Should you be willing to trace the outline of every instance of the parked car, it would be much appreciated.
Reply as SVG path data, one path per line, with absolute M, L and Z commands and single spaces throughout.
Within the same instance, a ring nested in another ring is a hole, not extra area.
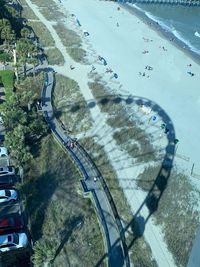
M 0 176 L 5 175 L 14 175 L 15 173 L 15 168 L 10 166 L 6 166 L 8 167 L 0 167 Z
M 11 233 L 13 234 L 0 235 L 0 252 L 6 252 L 12 250 L 26 248 L 28 245 L 28 239 L 26 234 L 24 233 Z
M 6 232 L 11 230 L 14 231 L 22 229 L 24 226 L 24 222 L 22 216 L 18 215 L 12 215 L 14 216 L 9 216 L 1 218 L 0 219 L 0 234 L 2 234 Z
M 0 187 L 4 186 L 8 187 L 6 186 L 10 186 L 12 185 L 16 182 L 16 178 L 15 175 L 3 175 L 5 176 L 0 176 Z
M 8 153 L 7 148 L 3 147 L 0 147 L 0 157 L 7 157 L 8 155 Z
M 4 189 L 0 190 L 0 203 L 3 203 L 12 201 L 16 201 L 18 199 L 18 195 L 16 190 L 12 189 Z

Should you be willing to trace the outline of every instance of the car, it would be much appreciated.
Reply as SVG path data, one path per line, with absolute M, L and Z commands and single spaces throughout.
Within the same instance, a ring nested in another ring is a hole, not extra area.
M 6 166 L 8 167 L 0 167 L 0 176 L 5 175 L 14 175 L 15 173 L 15 168 L 10 166 Z
M 8 216 L 1 218 L 0 219 L 0 234 L 2 234 L 8 231 L 10 232 L 10 230 L 16 231 L 17 230 L 21 230 L 24 226 L 24 222 L 22 216 L 21 216 L 17 214 L 17 215 Z
M 12 234 L 0 235 L 0 252 L 6 252 L 12 250 L 20 249 L 25 248 L 28 246 L 28 239 L 26 233 L 10 233 Z
M 0 147 L 0 157 L 7 157 L 8 155 L 8 153 L 7 148 L 3 147 Z
M 3 175 L 5 176 L 0 176 L 0 187 L 5 186 L 3 187 L 7 186 L 5 187 L 13 185 L 16 181 L 16 179 L 15 175 Z
M 0 189 L 0 203 L 3 203 L 12 201 L 16 201 L 18 199 L 18 195 L 16 190 L 12 189 Z

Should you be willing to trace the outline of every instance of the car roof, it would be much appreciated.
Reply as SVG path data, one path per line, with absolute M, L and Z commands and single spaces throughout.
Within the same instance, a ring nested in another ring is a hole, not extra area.
M 10 184 L 14 183 L 14 177 L 10 175 L 4 175 L 6 176 L 3 175 L 1 176 L 0 177 L 0 183 L 3 184 Z
M 0 147 L 0 153 L 3 154 L 7 154 L 7 148 L 3 147 Z
M 0 218 L 0 228 L 9 227 L 14 227 L 15 225 L 15 218 L 13 217 L 7 217 L 3 218 Z

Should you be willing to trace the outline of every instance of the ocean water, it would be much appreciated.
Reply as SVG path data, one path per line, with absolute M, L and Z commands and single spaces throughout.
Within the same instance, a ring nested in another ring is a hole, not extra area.
M 148 17 L 152 20 L 159 23 L 160 27 L 167 32 L 171 33 L 178 39 L 183 42 L 185 46 L 195 53 L 200 55 L 200 7 L 191 7 L 172 5 L 150 4 L 137 4 L 132 5 L 136 8 L 144 13 Z

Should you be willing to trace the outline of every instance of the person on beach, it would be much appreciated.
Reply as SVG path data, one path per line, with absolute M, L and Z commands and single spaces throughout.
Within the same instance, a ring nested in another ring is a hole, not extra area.
M 72 70 L 76 68 L 72 65 L 70 65 L 70 69 Z
M 119 27 L 119 23 L 117 21 L 117 27 Z
M 112 73 L 113 72 L 111 68 L 107 68 L 105 72 L 106 73 Z
M 96 69 L 92 64 L 92 68 L 90 72 L 90 73 L 96 70 Z

